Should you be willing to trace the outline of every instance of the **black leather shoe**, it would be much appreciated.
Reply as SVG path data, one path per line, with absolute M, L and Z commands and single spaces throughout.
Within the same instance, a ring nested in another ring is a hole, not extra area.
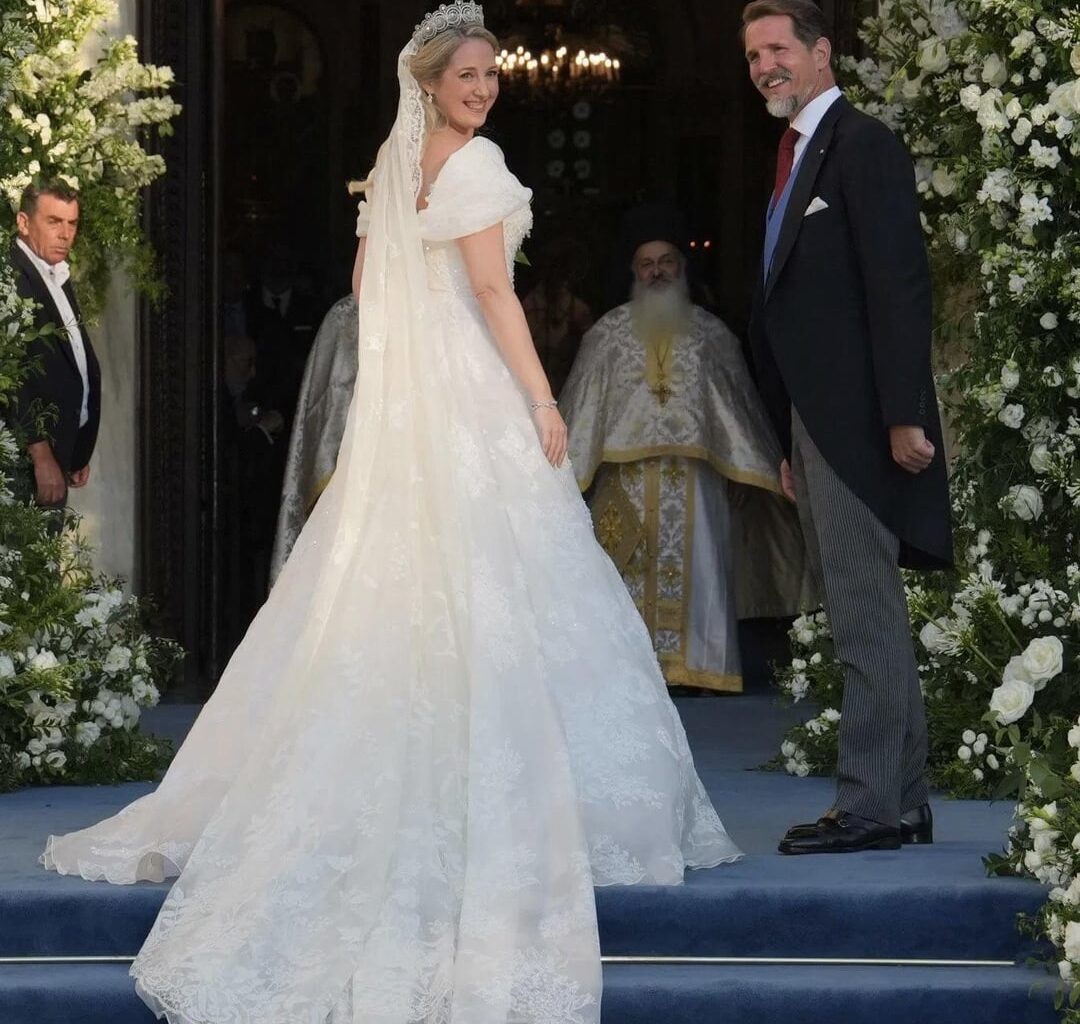
M 933 843 L 933 818 L 931 806 L 927 803 L 902 814 L 900 822 L 900 834 L 902 845 L 927 845 Z M 832 811 L 814 823 L 797 824 L 789 829 L 785 835 L 785 840 L 812 835 L 816 832 L 823 821 L 827 821 L 836 816 L 838 812 Z
M 859 852 L 873 850 L 895 850 L 901 847 L 901 838 L 899 829 L 842 811 L 837 818 L 822 818 L 812 833 L 794 836 L 786 835 L 779 845 L 779 852 L 789 855 Z
M 933 843 L 933 816 L 929 802 L 906 812 L 901 816 L 900 827 L 901 842 L 905 844 L 922 845 Z

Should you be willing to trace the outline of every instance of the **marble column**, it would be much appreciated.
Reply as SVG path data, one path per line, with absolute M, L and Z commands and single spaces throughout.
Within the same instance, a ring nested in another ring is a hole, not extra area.
M 72 492 L 70 505 L 83 516 L 82 532 L 96 549 L 94 559 L 97 569 L 126 578 L 131 588 L 138 591 L 136 575 L 138 546 L 136 504 L 137 460 L 136 430 L 139 379 L 138 340 L 138 301 L 124 275 L 115 275 L 103 315 L 89 330 L 102 368 L 102 408 L 101 427 L 88 484 L 81 490 Z M 137 32 L 137 0 L 120 0 L 117 16 L 106 31 L 112 39 Z

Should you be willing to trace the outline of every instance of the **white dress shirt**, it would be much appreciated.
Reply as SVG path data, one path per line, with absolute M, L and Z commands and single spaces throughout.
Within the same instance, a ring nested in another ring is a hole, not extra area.
M 818 96 L 809 103 L 799 112 L 791 123 L 792 127 L 799 132 L 800 136 L 795 145 L 794 158 L 794 166 L 797 167 L 810 140 L 827 112 L 833 104 L 842 94 L 838 86 L 833 86 Z
M 88 410 L 89 384 L 87 362 L 85 347 L 78 321 L 63 287 L 70 277 L 70 268 L 65 260 L 52 266 L 42 259 L 21 238 L 16 241 L 30 259 L 41 277 L 55 303 L 68 336 L 83 386 L 83 392 L 79 423 L 80 427 L 87 423 L 89 416 Z

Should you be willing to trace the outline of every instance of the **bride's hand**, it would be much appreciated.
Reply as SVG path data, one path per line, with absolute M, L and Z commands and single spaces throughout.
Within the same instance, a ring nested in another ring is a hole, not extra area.
M 568 434 L 566 424 L 557 408 L 540 407 L 534 410 L 532 414 L 542 448 L 545 456 L 553 467 L 560 468 L 565 459 L 568 445 Z

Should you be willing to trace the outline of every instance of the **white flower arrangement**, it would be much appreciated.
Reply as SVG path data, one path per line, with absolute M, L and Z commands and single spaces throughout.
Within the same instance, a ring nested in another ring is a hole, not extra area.
M 1072 989 L 1062 1008 L 1065 1020 L 1080 1024 L 1080 578 L 1077 555 L 1080 535 L 1080 357 L 1080 131 L 1080 7 L 1054 0 L 892 0 L 865 24 L 864 40 L 876 58 L 846 64 L 855 84 L 847 91 L 863 109 L 878 116 L 888 106 L 887 123 L 902 135 L 920 168 L 922 213 L 940 294 L 957 296 L 956 310 L 943 317 L 942 336 L 965 355 L 941 380 L 958 451 L 952 479 L 956 531 L 965 566 L 955 577 L 923 580 L 908 589 L 931 736 L 931 770 L 936 782 L 963 796 L 1016 791 L 1022 799 L 1001 870 L 1031 875 L 1056 888 L 1039 925 L 1057 950 L 1056 969 Z M 804 699 L 819 700 L 816 680 Z M 831 683 L 827 700 L 837 700 L 837 684 Z M 954 14 L 933 16 L 944 5 Z
M 44 22 L 29 3 L 4 14 L 0 27 L 0 106 L 4 114 L 0 188 L 9 225 L 24 188 L 36 179 L 57 178 L 79 191 L 85 208 L 94 214 L 83 218 L 74 266 L 80 281 L 84 312 L 91 316 L 99 309 L 110 271 L 125 264 L 139 285 L 151 285 L 150 262 L 142 240 L 139 191 L 165 173 L 164 159 L 145 148 L 154 133 L 167 135 L 180 108 L 167 93 L 173 82 L 172 69 L 141 64 L 133 37 L 104 38 L 102 29 L 116 16 L 115 0 L 41 0 L 51 16 Z M 86 54 L 97 48 L 101 55 L 89 61 Z
M 153 777 L 168 761 L 169 747 L 137 732 L 142 709 L 154 705 L 180 654 L 178 646 L 143 631 L 139 602 L 124 595 L 119 582 L 97 576 L 76 531 L 51 537 L 40 509 L 17 502 L 10 483 L 21 448 L 17 438 L 0 424 L 0 790 L 32 782 L 108 782 Z M 162 159 L 143 148 L 154 130 L 165 134 L 179 109 L 167 94 L 172 72 L 139 64 L 134 39 L 99 39 L 103 26 L 117 14 L 114 0 L 11 0 L 0 15 L 0 177 L 0 214 L 12 234 L 14 210 L 24 188 L 36 179 L 59 178 L 78 190 L 84 211 L 75 266 L 85 313 L 99 309 L 111 269 L 127 264 L 138 283 L 146 284 L 147 255 L 141 232 L 140 190 L 165 171 Z M 33 306 L 18 297 L 9 267 L 0 267 L 0 408 L 25 371 L 24 348 L 34 336 Z M 101 40 L 101 57 L 88 61 L 84 56 Z

